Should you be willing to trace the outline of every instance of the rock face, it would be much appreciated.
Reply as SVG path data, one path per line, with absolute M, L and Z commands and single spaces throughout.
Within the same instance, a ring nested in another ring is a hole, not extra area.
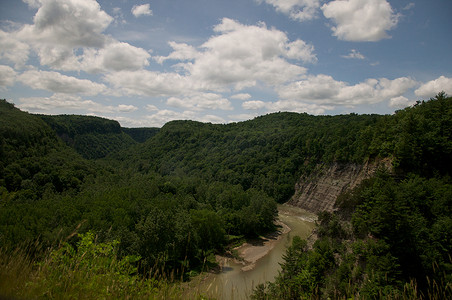
M 322 211 L 332 212 L 334 209 L 334 205 L 339 194 L 355 187 L 365 179 L 371 177 L 379 168 L 383 168 L 387 170 L 392 170 L 392 163 L 390 159 L 385 159 L 381 160 L 376 160 L 372 162 L 367 161 L 365 164 L 339 163 L 335 163 L 328 165 L 318 165 L 315 170 L 308 176 L 302 176 L 295 187 L 295 195 L 289 200 L 288 204 L 316 213 Z

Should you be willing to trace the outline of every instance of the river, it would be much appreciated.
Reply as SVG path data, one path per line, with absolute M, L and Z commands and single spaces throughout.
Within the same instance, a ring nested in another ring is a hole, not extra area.
M 283 260 L 283 256 L 287 248 L 291 243 L 293 236 L 299 236 L 306 239 L 310 234 L 315 225 L 316 216 L 301 209 L 286 205 L 278 205 L 278 217 L 280 222 L 287 225 L 286 231 L 277 237 L 271 235 L 267 240 L 270 245 L 271 250 L 253 264 L 245 266 L 243 264 L 232 259 L 224 259 L 222 271 L 216 274 L 210 274 L 204 282 L 198 286 L 201 295 L 218 299 L 248 299 L 256 285 L 269 281 L 273 281 L 275 277 L 281 269 L 280 264 Z M 259 245 L 251 251 L 259 252 Z M 287 231 L 287 226 L 291 230 Z

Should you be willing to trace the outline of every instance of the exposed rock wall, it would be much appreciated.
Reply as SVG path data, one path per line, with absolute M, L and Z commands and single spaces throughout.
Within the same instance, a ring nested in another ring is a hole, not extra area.
M 295 195 L 289 200 L 288 204 L 296 206 L 316 213 L 322 211 L 326 211 L 333 212 L 335 201 L 339 194 L 355 187 L 365 179 L 370 177 L 380 168 L 384 168 L 388 170 L 392 170 L 392 162 L 387 158 L 382 160 L 368 161 L 364 164 L 340 163 L 335 163 L 328 165 L 318 165 L 314 171 L 308 176 L 302 176 L 295 187 Z

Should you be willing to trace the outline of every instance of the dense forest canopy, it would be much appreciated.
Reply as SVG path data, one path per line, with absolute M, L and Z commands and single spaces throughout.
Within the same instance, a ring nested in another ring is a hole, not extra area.
M 436 98 L 426 102 L 418 102 L 414 107 L 405 109 L 388 118 L 378 129 L 388 134 L 380 137 L 381 149 L 393 157 L 395 173 L 382 171 L 353 190 L 340 195 L 336 201 L 337 211 L 333 214 L 324 212 L 319 215 L 319 226 L 316 231 L 318 238 L 310 247 L 306 241 L 295 239 L 285 255 L 281 273 L 274 282 L 258 286 L 252 298 L 259 299 L 334 298 L 360 297 L 367 299 L 381 298 L 398 299 L 450 299 L 452 295 L 452 184 L 451 176 L 452 164 L 452 99 L 440 93 Z
M 320 216 L 319 239 L 310 250 L 303 241 L 296 240 L 288 252 L 282 273 L 274 285 L 259 288 L 255 297 L 284 298 L 319 296 L 350 296 L 358 294 L 373 297 L 383 290 L 388 294 L 403 290 L 403 285 L 415 278 L 423 290 L 428 287 L 427 277 L 450 282 L 451 225 L 452 99 L 441 92 L 437 97 L 389 115 L 357 115 L 319 116 L 282 112 L 261 116 L 249 121 L 222 125 L 189 121 L 172 121 L 160 128 L 126 129 L 114 121 L 96 117 L 33 115 L 19 110 L 5 100 L 0 100 L 0 245 L 11 249 L 36 240 L 45 247 L 58 244 L 65 239 L 75 248 L 81 239 L 72 234 L 76 228 L 79 233 L 95 232 L 99 242 L 118 241 L 118 255 L 140 257 L 135 262 L 142 273 L 156 267 L 166 271 L 197 269 L 214 253 L 221 252 L 228 243 L 237 238 L 254 236 L 274 229 L 277 202 L 283 203 L 293 195 L 295 183 L 301 175 L 308 176 L 318 164 L 345 163 L 360 164 L 387 156 L 393 161 L 394 173 L 380 174 L 349 193 L 340 196 L 337 205 L 339 209 L 335 215 L 324 214 Z M 445 279 L 433 271 L 432 263 L 448 275 Z M 371 285 L 365 283 L 370 278 L 376 283 Z

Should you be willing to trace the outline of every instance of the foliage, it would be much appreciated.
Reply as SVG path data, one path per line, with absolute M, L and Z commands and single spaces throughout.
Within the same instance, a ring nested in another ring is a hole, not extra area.
M 56 116 L 48 115 L 39 116 L 48 124 L 66 144 L 73 148 L 84 157 L 88 159 L 96 159 L 104 157 L 110 153 L 129 148 L 135 142 L 128 134 L 124 133 L 118 122 L 98 117 L 89 116 L 67 115 L 60 115 Z
M 99 278 L 109 268 L 101 266 L 115 255 L 115 263 L 127 257 L 141 257 L 135 266 L 141 278 L 151 271 L 184 279 L 187 270 L 200 270 L 213 254 L 223 251 L 231 235 L 249 237 L 273 230 L 277 202 L 285 202 L 293 193 L 295 183 L 301 175 L 308 176 L 318 165 L 336 162 L 359 163 L 387 156 L 394 162 L 395 173 L 379 175 L 339 198 L 337 215 L 323 214 L 319 216 L 318 241 L 311 246 L 299 240 L 289 249 L 281 275 L 274 284 L 260 287 L 256 295 L 284 298 L 308 297 L 364 297 L 426 295 L 437 287 L 436 294 L 450 292 L 451 219 L 452 99 L 441 92 L 435 99 L 420 102 L 391 116 L 365 115 L 314 116 L 294 113 L 274 113 L 244 122 L 222 125 L 207 124 L 191 121 L 172 121 L 157 130 L 125 130 L 115 121 L 93 117 L 71 116 L 38 116 L 23 112 L 4 100 L 0 100 L 0 244 L 3 249 L 15 249 L 24 243 L 37 241 L 41 248 L 56 247 L 80 223 L 80 234 L 91 232 L 97 237 L 90 251 L 110 251 L 108 255 L 101 254 L 94 268 L 100 268 Z M 83 245 L 67 244 L 58 256 L 73 266 Z M 30 260 L 43 259 L 43 252 L 36 249 L 30 251 Z M 136 273 L 124 276 L 133 279 Z
M 312 247 L 308 247 L 306 241 L 295 239 L 285 255 L 282 270 L 275 282 L 259 286 L 252 295 L 256 299 L 337 298 L 360 298 L 419 299 L 423 298 L 448 299 L 452 297 L 452 197 L 452 183 L 450 175 L 451 143 L 451 123 L 452 118 L 451 99 L 440 93 L 436 98 L 426 102 L 419 102 L 413 107 L 399 112 L 385 124 L 378 124 L 376 128 L 384 128 L 383 132 L 393 132 L 392 136 L 386 137 L 380 149 L 386 151 L 391 150 L 395 163 L 395 173 L 380 172 L 374 177 L 365 181 L 352 191 L 342 194 L 337 200 L 338 211 L 333 214 L 324 212 L 319 214 L 319 226 L 316 230 L 318 238 Z
M 327 163 L 335 161 L 351 161 L 361 163 L 369 156 L 368 152 L 372 139 L 373 132 L 371 128 L 383 116 L 371 115 L 310 116 L 306 114 L 288 113 L 274 113 L 244 122 L 220 125 L 190 121 L 173 121 L 168 123 L 155 135 L 139 147 L 134 148 L 132 158 L 130 150 L 110 157 L 127 163 L 128 167 L 141 172 L 155 172 L 163 176 L 168 175 L 199 177 L 207 181 L 218 181 L 240 186 L 245 190 L 252 188 L 263 191 L 278 202 L 285 202 L 293 195 L 295 183 L 301 174 L 309 173 L 318 162 Z
M 130 136 L 134 140 L 137 142 L 142 143 L 157 134 L 160 129 L 158 128 L 148 127 L 144 127 L 142 128 L 122 128 L 122 131 Z
M 143 299 L 171 297 L 175 299 L 180 298 L 181 288 L 170 284 L 166 279 L 155 276 L 147 277 L 139 276 L 136 263 L 141 258 L 133 256 L 118 257 L 118 241 L 105 242 L 101 243 L 96 241 L 96 236 L 91 232 L 86 233 L 78 235 L 78 242 L 74 246 L 67 242 L 49 252 L 43 260 L 37 261 L 32 259 L 20 250 L 9 253 L 4 251 L 0 252 L 0 273 L 2 277 L 1 283 L 0 296 L 27 299 L 43 298 L 60 299 Z

